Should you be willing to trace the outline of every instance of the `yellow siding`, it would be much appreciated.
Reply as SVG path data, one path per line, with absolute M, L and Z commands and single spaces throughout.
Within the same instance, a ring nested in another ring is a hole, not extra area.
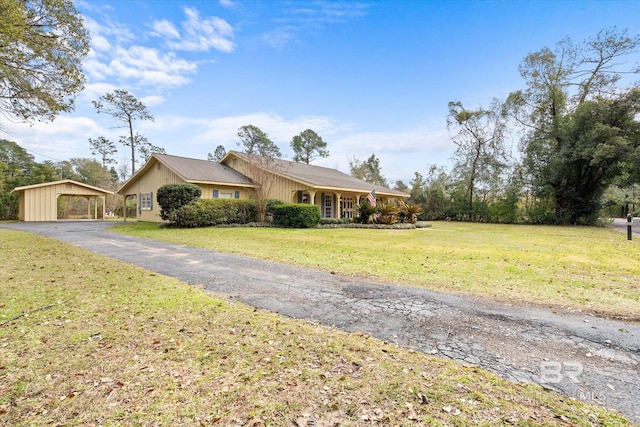
M 183 179 L 163 164 L 158 162 L 152 166 L 133 183 L 127 188 L 127 193 L 131 195 L 135 194 L 136 199 L 139 203 L 140 194 L 145 193 L 153 193 L 152 209 L 137 210 L 137 219 L 141 221 L 158 222 L 162 222 L 160 215 L 161 209 L 157 202 L 157 191 L 161 186 L 169 184 L 182 184 L 186 182 Z M 213 199 L 213 191 L 217 190 L 221 192 L 231 192 L 240 191 L 240 198 L 245 199 L 250 197 L 250 193 L 246 188 L 229 186 L 224 186 L 208 184 L 196 184 L 202 189 L 202 199 Z
M 46 221 L 57 221 L 57 199 L 61 196 L 103 196 L 104 193 L 69 183 L 58 183 L 58 184 L 26 189 L 20 193 L 19 200 L 19 218 L 23 221 L 35 222 Z
M 162 222 L 160 215 L 160 207 L 157 202 L 157 189 L 164 185 L 171 184 L 181 184 L 186 182 L 164 165 L 160 163 L 156 163 L 150 168 L 148 172 L 140 176 L 132 186 L 129 192 L 131 194 L 136 193 L 136 199 L 139 203 L 140 194 L 145 193 L 153 193 L 153 198 L 151 211 L 147 209 L 141 210 L 138 206 L 137 217 L 139 221 Z
M 24 221 L 57 221 L 57 193 L 56 189 L 60 187 L 58 184 L 54 186 L 40 187 L 41 188 L 28 189 L 24 191 Z
M 276 199 L 286 203 L 294 202 L 294 197 L 298 190 L 304 189 L 302 185 L 296 182 L 286 178 L 278 176 L 270 189 L 268 199 Z M 256 177 L 254 172 L 251 168 L 247 166 L 247 161 L 238 157 L 234 157 L 227 162 L 228 165 L 237 171 L 250 178 L 255 181 Z M 252 192 L 248 192 L 248 194 L 255 194 Z

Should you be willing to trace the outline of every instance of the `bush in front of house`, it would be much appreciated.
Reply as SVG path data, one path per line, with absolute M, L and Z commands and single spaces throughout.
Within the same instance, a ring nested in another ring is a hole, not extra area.
M 162 186 L 158 189 L 156 197 L 161 209 L 160 215 L 163 220 L 173 221 L 172 216 L 176 211 L 186 205 L 192 204 L 200 198 L 202 192 L 200 188 L 193 184 L 168 184 Z
M 356 218 L 357 222 L 364 224 L 368 224 L 374 222 L 374 215 L 376 212 L 376 207 L 372 206 L 366 199 L 356 206 L 357 217 Z
M 171 221 L 171 225 L 183 228 L 189 228 L 213 226 L 227 224 L 245 224 L 257 221 L 258 215 L 256 200 L 236 199 L 200 199 L 194 203 L 183 206 L 174 212 Z
M 319 224 L 321 217 L 319 206 L 307 204 L 280 204 L 272 206 L 273 220 L 275 225 L 286 227 L 303 228 L 309 228 L 314 227 Z
M 340 225 L 349 224 L 354 222 L 352 219 L 348 218 L 322 218 L 319 224 L 322 225 Z

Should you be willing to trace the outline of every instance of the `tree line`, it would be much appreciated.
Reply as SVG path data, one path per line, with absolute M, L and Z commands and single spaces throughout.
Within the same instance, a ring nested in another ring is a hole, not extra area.
M 557 43 L 554 49 L 546 47 L 527 55 L 518 67 L 526 88 L 510 93 L 505 100 L 494 99 L 489 105 L 470 109 L 457 100 L 448 104 L 447 125 L 456 148 L 450 173 L 436 165 L 430 166 L 425 174 L 417 172 L 409 185 L 397 181 L 395 188 L 411 193 L 410 201 L 422 205 L 425 219 L 444 219 L 495 222 L 517 222 L 559 224 L 595 224 L 600 216 L 626 215 L 633 212 L 640 202 L 634 189 L 640 177 L 640 88 L 638 83 L 625 82 L 623 78 L 640 74 L 639 64 L 633 61 L 640 45 L 640 37 L 614 27 L 600 31 L 596 36 L 577 44 L 568 38 Z M 379 160 L 372 156 L 367 161 L 351 164 L 352 173 L 359 173 L 367 181 L 379 183 Z M 518 135 L 518 155 L 513 157 L 506 138 L 512 135 Z

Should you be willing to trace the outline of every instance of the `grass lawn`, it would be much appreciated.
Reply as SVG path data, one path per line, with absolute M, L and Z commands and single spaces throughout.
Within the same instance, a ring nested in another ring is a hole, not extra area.
M 0 230 L 0 294 L 0 425 L 22 426 L 41 425 L 243 425 L 254 426 L 277 425 L 501 425 L 631 425 L 627 421 L 605 410 L 574 401 L 535 386 L 509 383 L 485 371 L 400 348 L 360 334 L 351 334 L 306 322 L 290 320 L 278 315 L 219 299 L 184 283 L 53 240 L 23 232 Z
M 167 229 L 153 223 L 134 223 L 114 228 L 122 233 L 303 266 L 318 268 L 342 274 L 366 276 L 374 280 L 419 286 L 445 292 L 473 294 L 514 303 L 530 303 L 565 310 L 577 310 L 630 320 L 640 321 L 640 242 L 626 240 L 626 235 L 606 228 L 504 225 L 443 222 L 435 222 L 431 228 L 409 230 L 237 228 Z

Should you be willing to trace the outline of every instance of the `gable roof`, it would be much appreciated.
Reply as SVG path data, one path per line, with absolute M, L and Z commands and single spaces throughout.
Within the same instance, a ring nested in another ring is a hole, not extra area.
M 18 192 L 38 188 L 58 185 L 63 184 L 71 184 L 83 188 L 97 192 L 105 194 L 115 194 L 111 191 L 107 190 L 82 183 L 69 179 L 65 179 L 67 180 L 62 180 L 31 185 L 18 187 L 14 188 L 11 192 Z
M 268 160 L 273 164 L 277 174 L 311 187 L 320 187 L 328 189 L 340 190 L 358 192 L 368 192 L 375 190 L 377 194 L 404 197 L 408 197 L 409 194 L 382 186 L 369 183 L 335 169 L 302 163 L 294 162 L 275 158 Z M 250 157 L 245 153 L 230 151 L 220 162 L 224 162 L 231 156 L 236 156 L 251 161 Z
M 186 182 L 190 183 L 209 184 L 219 184 L 249 187 L 254 187 L 255 185 L 249 178 L 238 172 L 226 165 L 217 162 L 183 157 L 164 154 L 154 154 L 149 159 L 141 169 L 140 169 L 116 191 L 121 194 L 132 183 L 158 163 L 161 163 L 175 173 Z
M 188 182 L 209 183 L 219 183 L 232 184 L 246 186 L 254 186 L 254 183 L 247 177 L 228 166 L 219 162 L 181 157 L 163 154 L 158 154 L 153 156 L 155 157 Z

